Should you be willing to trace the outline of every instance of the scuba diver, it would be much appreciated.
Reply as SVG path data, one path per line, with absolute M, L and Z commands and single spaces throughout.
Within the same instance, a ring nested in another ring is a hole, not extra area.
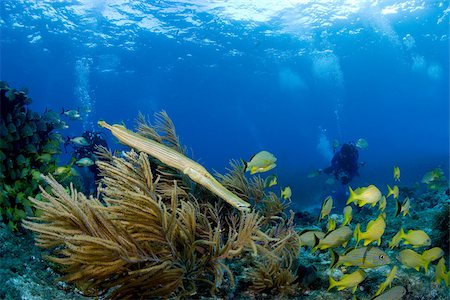
M 97 151 L 96 147 L 101 146 L 107 148 L 107 143 L 102 133 L 97 132 L 93 131 L 85 131 L 80 137 L 72 138 L 68 137 L 65 146 L 70 145 L 72 146 L 73 150 L 72 156 L 75 161 L 75 164 L 81 168 L 86 167 L 88 172 L 84 172 L 83 177 L 84 182 L 86 189 L 92 193 L 96 191 L 96 187 L 95 183 L 99 181 L 99 170 L 95 162 L 97 159 L 95 152 Z
M 359 175 L 358 170 L 360 165 L 363 165 L 358 162 L 359 155 L 357 146 L 351 143 L 344 143 L 339 150 L 335 151 L 334 155 L 331 161 L 331 166 L 328 167 L 322 170 L 325 173 L 330 175 L 333 174 L 336 179 L 343 185 L 347 185 L 357 175 Z

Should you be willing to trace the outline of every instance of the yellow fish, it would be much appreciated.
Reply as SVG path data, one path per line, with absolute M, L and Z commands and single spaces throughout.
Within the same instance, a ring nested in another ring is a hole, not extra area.
M 402 286 L 395 286 L 384 293 L 372 299 L 373 300 L 400 300 L 406 293 L 406 289 Z
M 379 208 L 383 213 L 386 207 L 387 201 L 385 196 L 384 196 L 380 199 L 379 204 Z
M 304 230 L 299 233 L 300 245 L 303 246 L 313 247 L 316 241 L 316 236 L 319 240 L 322 239 L 325 235 L 322 231 L 316 230 Z
M 312 252 L 314 252 L 318 249 L 323 250 L 330 248 L 334 248 L 343 245 L 345 248 L 345 246 L 351 237 L 352 235 L 352 230 L 347 226 L 343 226 L 328 233 L 321 239 L 320 240 L 317 236 L 315 239 L 315 243 Z
M 440 281 L 444 281 L 445 286 L 448 287 L 449 285 L 449 280 L 450 272 L 447 272 L 446 269 L 445 263 L 445 259 L 442 257 L 436 266 L 435 274 L 436 276 L 436 283 L 439 284 L 442 282 Z
M 356 141 L 355 146 L 362 150 L 364 150 L 368 148 L 368 143 L 365 139 L 361 138 Z
M 265 186 L 266 188 L 271 187 L 277 184 L 277 176 L 275 175 L 270 175 L 272 176 L 268 176 L 265 180 Z
M 370 185 L 367 187 L 359 188 L 354 191 L 353 191 L 351 187 L 349 187 L 349 197 L 346 204 L 347 205 L 351 203 L 355 203 L 359 206 L 361 207 L 367 204 L 371 205 L 372 207 L 375 206 L 382 196 L 380 190 L 374 185 Z
M 391 188 L 388 184 L 387 186 L 388 190 L 388 194 L 387 194 L 386 198 L 389 198 L 392 194 L 395 200 L 396 199 L 397 199 L 399 195 L 399 189 L 397 185 L 393 186 L 393 188 Z
M 404 232 L 402 228 L 400 229 L 393 237 L 389 243 L 389 248 L 394 249 L 392 248 L 398 247 L 402 239 L 402 235 L 404 235 Z
M 444 255 L 444 251 L 440 248 L 438 247 L 434 247 L 432 248 L 424 251 L 421 255 L 425 263 L 424 268 L 426 273 L 428 273 L 428 267 L 430 263 L 431 262 L 436 260 L 440 258 Z
M 422 183 L 429 184 L 435 181 L 438 181 L 443 176 L 443 172 L 440 168 L 436 168 L 436 169 L 430 171 L 425 174 L 422 179 Z
M 262 151 L 252 156 L 249 162 L 245 164 L 246 166 L 246 171 L 249 171 L 251 175 L 252 174 L 269 171 L 270 170 L 276 167 L 275 161 L 277 160 L 274 155 L 266 151 Z
M 399 241 L 403 239 L 404 239 L 404 244 L 408 245 L 409 244 L 413 246 L 415 248 L 419 247 L 430 246 L 431 244 L 431 240 L 429 236 L 424 231 L 420 230 L 409 230 L 407 234 L 404 233 L 403 228 L 401 228 L 399 232 L 399 236 L 397 237 Z M 398 235 L 396 233 L 396 235 L 393 239 Z
M 320 214 L 319 221 L 325 217 L 325 216 L 329 216 L 330 213 L 333 206 L 333 200 L 331 196 L 329 196 L 323 201 Z
M 388 255 L 384 251 L 379 248 L 375 247 L 363 247 L 354 249 L 352 248 L 349 249 L 341 255 L 339 255 L 333 250 L 331 250 L 332 261 L 329 269 L 342 265 L 347 266 L 357 266 L 361 268 L 372 268 L 389 264 L 391 261 Z
M 334 280 L 330 275 L 329 280 L 329 287 L 327 291 L 335 287 L 337 287 L 338 291 L 340 291 L 347 288 L 351 288 L 354 294 L 356 290 L 359 283 L 360 284 L 366 277 L 366 273 L 362 270 L 358 270 L 354 272 L 353 273 L 344 275 L 339 281 Z
M 384 292 L 384 291 L 387 287 L 391 287 L 392 282 L 395 277 L 396 279 L 396 274 L 398 269 L 397 266 L 394 266 L 389 273 L 384 282 L 380 284 L 380 286 L 375 295 L 376 296 L 377 296 Z
M 331 218 L 328 219 L 327 229 L 327 233 L 335 229 L 336 227 L 336 220 Z
M 358 245 L 360 240 L 364 240 L 364 247 L 375 241 L 376 241 L 379 246 L 381 243 L 381 238 L 384 233 L 386 226 L 384 218 L 382 213 L 375 220 L 371 220 L 368 224 L 366 228 L 366 232 L 362 232 L 360 228 L 360 223 L 357 224 L 354 233 L 354 237 L 356 241 L 356 248 Z
M 400 168 L 397 166 L 395 166 L 393 172 L 394 180 L 396 181 L 400 181 Z
M 351 223 L 352 217 L 352 207 L 350 206 L 346 206 L 343 210 L 344 222 L 343 220 L 342 226 L 344 226 Z
M 406 197 L 401 205 L 397 198 L 396 211 L 395 217 L 396 215 L 396 218 L 399 214 L 403 212 L 403 214 L 404 218 L 408 213 L 409 216 L 410 205 L 410 201 L 409 197 Z
M 413 268 L 417 271 L 420 271 L 420 267 L 421 268 L 425 266 L 425 262 L 420 254 L 411 249 L 405 249 L 407 250 L 403 250 L 398 254 L 397 259 L 405 266 L 409 268 Z
M 284 188 L 281 192 L 281 197 L 286 200 L 290 200 L 292 195 L 292 192 L 290 187 L 288 186 Z

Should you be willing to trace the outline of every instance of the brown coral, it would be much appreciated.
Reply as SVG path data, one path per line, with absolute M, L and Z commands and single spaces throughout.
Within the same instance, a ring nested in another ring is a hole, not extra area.
M 223 202 L 216 201 L 216 196 L 200 185 L 196 185 L 177 168 L 143 152 L 139 153 L 132 150 L 119 157 L 115 156 L 105 148 L 99 148 L 97 164 L 101 175 L 98 197 L 87 197 L 70 186 L 68 190 L 62 186 L 51 176 L 42 177 L 52 189 L 48 192 L 41 188 L 44 201 L 30 199 L 41 214 L 24 222 L 24 226 L 36 233 L 37 246 L 50 249 L 52 254 L 48 259 L 63 267 L 64 280 L 75 283 L 85 294 L 94 296 L 106 293 L 112 299 L 125 299 L 178 296 L 189 296 L 214 293 L 227 284 L 235 285 L 234 270 L 229 264 L 236 258 L 257 262 L 270 261 L 268 273 L 276 277 L 268 288 L 278 290 L 293 286 L 289 269 L 298 251 L 298 238 L 292 226 L 292 220 L 275 219 L 274 227 L 269 227 L 265 217 L 256 212 L 234 210 Z M 160 114 L 159 125 L 149 126 L 141 116 L 140 132 L 166 148 L 180 155 L 182 150 L 171 121 L 166 114 Z M 264 195 L 263 187 L 256 181 L 242 181 L 251 187 L 243 187 L 243 195 Z M 230 183 L 244 180 L 236 173 L 228 176 Z M 259 270 L 254 276 L 266 274 Z M 229 280 L 223 281 L 225 275 Z

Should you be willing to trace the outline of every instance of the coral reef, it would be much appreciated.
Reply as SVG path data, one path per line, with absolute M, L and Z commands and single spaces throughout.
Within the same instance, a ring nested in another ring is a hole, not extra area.
M 172 123 L 164 112 L 158 114 L 159 125 L 155 126 L 140 122 L 141 135 L 116 126 L 102 125 L 114 130 L 123 142 L 128 140 L 131 145 L 143 151 L 137 154 L 133 149 L 118 158 L 104 148 L 99 148 L 97 164 L 102 178 L 99 196 L 102 200 L 92 197 L 88 198 L 71 186 L 69 192 L 51 176 L 42 176 L 51 189 L 47 191 L 41 188 L 44 201 L 34 199 L 30 200 L 41 212 L 40 216 L 23 221 L 24 226 L 36 233 L 36 245 L 50 250 L 49 260 L 58 265 L 65 274 L 63 280 L 74 283 L 85 295 L 96 296 L 104 294 L 113 299 L 127 299 L 176 296 L 195 297 L 202 295 L 228 295 L 233 293 L 237 285 L 251 285 L 254 290 L 263 289 L 268 292 L 291 294 L 296 284 L 296 258 L 299 251 L 298 237 L 293 226 L 293 214 L 288 218 L 261 215 L 255 207 L 250 211 L 235 204 L 242 204 L 250 198 L 241 199 L 228 190 L 199 165 L 185 157 Z M 265 195 L 257 179 L 242 191 L 247 195 Z M 249 275 L 255 281 L 239 283 L 238 275 L 245 273 L 246 267 L 253 264 L 257 267 L 255 272 L 249 271 Z M 272 196 L 260 202 L 282 202 L 277 197 Z M 200 178 L 195 175 L 197 170 L 202 170 Z M 228 174 L 220 178 L 229 178 L 233 175 Z M 267 278 L 272 281 L 266 285 Z
M 86 296 L 99 296 L 112 299 L 154 298 L 159 297 L 201 298 L 205 297 L 251 299 L 257 297 L 263 299 L 350 299 L 356 294 L 363 299 L 373 297 L 381 286 L 391 284 L 407 291 L 407 299 L 444 299 L 448 291 L 444 285 L 435 282 L 437 266 L 434 261 L 425 272 L 404 266 L 398 258 L 400 251 L 411 246 L 403 243 L 394 249 L 388 249 L 389 242 L 400 229 L 423 229 L 435 243 L 426 246 L 436 246 L 447 237 L 449 196 L 440 187 L 429 189 L 425 195 L 411 189 L 411 215 L 397 215 L 394 202 L 390 199 L 382 215 L 378 207 L 355 208 L 351 228 L 360 222 L 366 228 L 370 220 L 385 218 L 381 244 L 367 247 L 367 252 L 390 256 L 390 265 L 358 263 L 330 268 L 331 254 L 327 251 L 301 251 L 301 247 L 312 248 L 320 243 L 319 232 L 330 240 L 333 255 L 350 256 L 355 242 L 331 244 L 332 235 L 339 241 L 339 228 L 325 236 L 326 220 L 317 221 L 317 216 L 291 212 L 287 214 L 290 203 L 265 187 L 263 178 L 258 174 L 246 178 L 244 164 L 233 159 L 226 174 L 216 173 L 214 177 L 200 165 L 186 157 L 172 122 L 164 111 L 156 115 L 156 124 L 151 126 L 141 114 L 138 120 L 138 134 L 118 125 L 101 124 L 134 149 L 117 156 L 102 146 L 97 151 L 100 184 L 97 197 L 86 197 L 71 185 L 68 189 L 52 176 L 41 176 L 48 188 L 41 188 L 42 201 L 32 197 L 30 201 L 42 213 L 23 222 L 24 226 L 35 233 L 36 244 L 49 252 L 47 259 L 65 274 L 62 280 L 72 283 Z M 342 280 L 364 267 L 364 281 L 356 288 L 327 292 L 329 279 Z M 333 214 L 328 217 L 340 224 L 345 220 L 341 215 Z M 387 278 L 393 269 L 394 264 L 396 273 L 387 284 Z M 312 229 L 315 233 L 310 242 L 306 236 Z M 380 256 L 369 253 L 370 261 Z M 432 220 L 439 220 L 431 228 Z
M 31 102 L 25 91 L 18 91 L 9 87 L 6 82 L 0 82 L 0 158 L 0 218 L 12 230 L 17 230 L 17 223 L 27 215 L 32 216 L 34 212 L 32 204 L 28 199 L 29 196 L 35 196 L 38 191 L 39 173 L 52 173 L 56 168 L 56 155 L 60 153 L 61 136 L 53 131 L 60 125 L 58 114 L 48 111 L 42 115 L 32 111 L 27 107 Z
M 435 216 L 433 222 L 433 230 L 436 234 L 434 236 L 433 242 L 444 250 L 444 254 L 445 252 L 448 260 L 450 243 L 450 202 L 446 202 L 441 206 L 439 211 Z M 448 199 L 448 194 L 447 197 Z

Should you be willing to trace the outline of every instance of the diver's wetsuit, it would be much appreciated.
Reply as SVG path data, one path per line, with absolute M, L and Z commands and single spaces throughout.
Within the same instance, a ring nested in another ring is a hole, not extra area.
M 352 144 L 343 144 L 341 148 L 335 153 L 332 159 L 330 167 L 324 169 L 325 174 L 333 174 L 337 180 L 341 182 L 341 184 L 346 185 L 352 180 L 354 176 L 358 175 L 358 162 L 359 154 L 357 148 Z
M 75 148 L 73 153 L 74 157 L 78 160 L 86 157 L 89 158 L 95 162 L 97 159 L 95 152 L 97 151 L 96 146 L 102 146 L 107 148 L 107 143 L 105 139 L 102 135 L 102 133 L 91 131 L 85 131 L 82 136 L 85 138 L 88 143 L 88 146 L 81 147 Z M 96 183 L 99 178 L 99 172 L 98 168 L 96 164 L 95 164 L 88 167 L 90 172 L 94 175 L 94 180 Z

